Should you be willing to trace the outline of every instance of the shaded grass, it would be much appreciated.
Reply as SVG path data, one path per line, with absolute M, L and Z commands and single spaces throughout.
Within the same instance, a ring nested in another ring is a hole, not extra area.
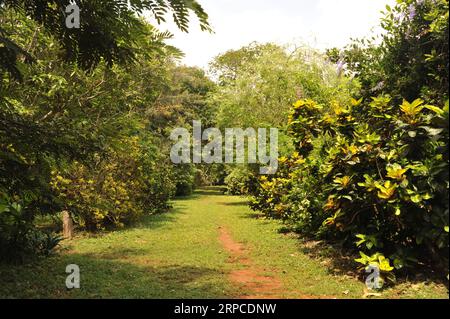
M 361 298 L 364 294 L 364 285 L 355 275 L 334 272 L 326 260 L 314 257 L 306 251 L 303 243 L 295 235 L 279 233 L 282 226 L 279 222 L 265 219 L 251 211 L 242 198 L 223 195 L 221 189 L 210 188 L 197 191 L 193 196 L 174 201 L 174 207 L 169 213 L 145 217 L 132 228 L 92 235 L 80 234 L 73 241 L 64 241 L 58 255 L 27 265 L 15 266 L 0 265 L 0 298 L 232 298 L 252 293 L 242 287 L 238 287 L 230 281 L 229 272 L 241 266 L 229 262 L 229 255 L 219 240 L 219 227 L 226 227 L 235 241 L 243 243 L 254 267 L 264 271 L 263 275 L 277 278 L 282 282 L 284 291 L 280 297 L 289 298 L 299 298 L 303 296 L 337 298 Z M 406 282 L 382 292 L 381 298 L 448 298 L 447 287 L 424 280 L 420 282 Z M 78 264 L 81 271 L 81 289 L 69 290 L 65 289 L 65 269 L 67 264 Z
M 234 289 L 228 282 L 226 274 L 223 269 L 227 257 L 217 239 L 216 226 L 213 216 L 186 206 L 186 199 L 175 202 L 175 207 L 170 213 L 146 217 L 133 228 L 126 229 L 89 236 L 85 234 L 71 241 L 64 241 L 59 255 L 30 264 L 16 267 L 0 266 L 0 297 L 5 298 L 149 298 L 222 298 L 233 295 Z M 78 264 L 81 272 L 81 289 L 67 290 L 65 286 L 65 269 L 68 264 Z

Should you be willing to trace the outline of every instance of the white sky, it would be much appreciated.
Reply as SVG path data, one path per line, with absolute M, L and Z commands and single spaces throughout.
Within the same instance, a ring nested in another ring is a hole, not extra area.
M 190 33 L 184 33 L 178 30 L 169 17 L 167 19 L 168 23 L 160 25 L 158 29 L 171 31 L 176 37 L 168 42 L 181 49 L 186 55 L 182 63 L 189 65 L 196 65 L 202 67 L 207 67 L 208 63 L 217 55 L 231 49 L 237 49 L 254 41 L 263 42 L 275 42 L 281 44 L 306 44 L 321 49 L 332 47 L 341 47 L 348 43 L 350 39 L 371 35 L 371 30 L 379 32 L 378 26 L 381 15 L 379 11 L 384 10 L 386 4 L 393 4 L 396 0 L 198 0 L 210 17 L 210 21 L 215 33 L 201 32 L 196 19 L 191 19 Z

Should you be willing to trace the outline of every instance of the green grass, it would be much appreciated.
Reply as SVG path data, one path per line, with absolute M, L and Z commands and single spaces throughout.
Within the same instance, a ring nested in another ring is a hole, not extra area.
M 326 258 L 313 257 L 305 249 L 304 245 L 296 236 L 280 234 L 281 223 L 256 217 L 242 198 L 222 195 L 214 191 L 201 190 L 191 197 L 174 201 L 174 210 L 166 214 L 150 216 L 134 227 L 93 236 L 81 235 L 73 240 L 63 242 L 61 249 L 57 255 L 23 266 L 0 266 L 0 298 L 233 298 L 252 293 L 230 281 L 229 272 L 241 265 L 229 262 L 229 254 L 219 239 L 219 227 L 225 227 L 236 242 L 244 243 L 253 266 L 265 272 L 261 275 L 276 276 L 283 285 L 283 291 L 279 297 L 298 298 L 302 296 L 346 298 L 362 298 L 364 294 L 364 284 L 356 278 L 330 264 Z M 444 285 L 423 281 L 418 283 L 405 282 L 382 292 L 380 298 L 448 298 L 448 291 Z M 81 270 L 81 289 L 67 290 L 65 286 L 65 269 L 67 264 L 78 264 Z

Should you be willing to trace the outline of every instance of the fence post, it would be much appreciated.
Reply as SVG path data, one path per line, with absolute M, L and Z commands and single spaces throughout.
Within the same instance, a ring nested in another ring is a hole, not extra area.
M 68 211 L 63 211 L 63 237 L 66 239 L 72 239 L 73 237 L 73 221 Z

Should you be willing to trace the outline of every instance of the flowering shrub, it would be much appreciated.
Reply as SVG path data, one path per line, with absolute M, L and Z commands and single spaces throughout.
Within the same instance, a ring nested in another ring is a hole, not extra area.
M 273 217 L 283 218 L 297 230 L 306 233 L 344 239 L 348 243 L 356 243 L 362 254 L 358 262 L 365 263 L 364 256 L 382 256 L 383 262 L 398 269 L 421 262 L 443 265 L 448 261 L 448 193 L 449 189 L 448 168 L 448 103 L 440 107 L 428 105 L 423 100 L 405 101 L 400 105 L 393 104 L 389 96 L 379 96 L 367 101 L 353 99 L 346 104 L 336 103 L 321 105 L 309 100 L 301 100 L 295 103 L 290 118 L 290 129 L 298 151 L 290 159 L 280 158 L 280 169 L 273 178 L 262 177 L 253 202 L 253 208 L 260 210 Z

